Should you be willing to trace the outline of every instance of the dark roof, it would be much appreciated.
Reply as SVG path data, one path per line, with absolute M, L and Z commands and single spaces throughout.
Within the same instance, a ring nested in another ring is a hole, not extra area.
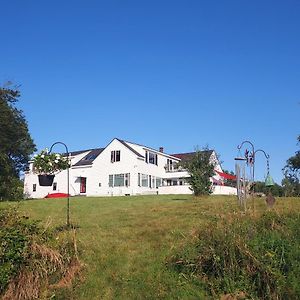
M 87 149 L 85 150 L 73 151 L 68 153 L 69 156 L 75 156 L 83 153 L 86 152 L 93 150 L 94 149 Z M 65 153 L 60 154 L 63 156 L 67 156 L 67 153 L 63 152 Z
M 105 148 L 98 148 L 96 149 L 89 150 L 87 151 L 91 151 L 75 164 L 72 166 L 81 166 L 92 165 L 93 162 Z M 82 151 L 81 153 L 85 152 L 86 151 Z
M 140 154 L 140 153 L 135 150 L 130 146 L 123 140 L 116 138 L 116 139 L 131 151 L 137 155 L 138 156 L 142 158 L 144 158 L 144 156 Z
M 93 150 L 91 149 L 87 149 L 89 150 L 84 150 L 74 151 L 69 153 L 70 156 L 75 156 L 83 153 L 89 151 Z M 64 155 L 66 155 L 65 152 Z
M 171 156 L 171 155 L 164 152 L 159 151 L 159 149 L 155 149 L 151 147 L 143 145 L 143 144 L 134 143 L 129 141 L 124 141 L 123 139 L 123 141 L 117 138 L 117 140 L 119 140 L 121 142 L 134 144 L 141 147 L 148 149 L 152 150 L 150 151 L 158 152 L 166 156 Z M 132 149 L 129 145 L 127 145 L 128 147 L 134 151 L 136 150 Z M 144 158 L 144 156 L 140 155 L 140 156 Z
M 183 153 L 173 154 L 170 155 L 180 159 L 184 161 L 187 160 L 191 159 L 196 153 L 197 152 L 191 152 L 187 153 Z M 201 153 L 205 153 L 210 156 L 213 152 L 213 150 L 203 150 L 205 151 L 200 151 Z

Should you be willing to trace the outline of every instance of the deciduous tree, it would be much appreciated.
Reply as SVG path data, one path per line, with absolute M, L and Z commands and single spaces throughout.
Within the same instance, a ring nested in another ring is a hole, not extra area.
M 300 194 L 300 150 L 296 151 L 295 155 L 289 158 L 286 165 L 283 169 L 285 176 L 284 180 L 282 182 L 283 187 L 284 185 L 285 191 L 287 196 L 299 196 Z M 300 145 L 300 134 L 298 137 L 298 145 Z
M 25 170 L 30 156 L 35 150 L 35 145 L 30 135 L 25 117 L 22 111 L 15 106 L 20 96 L 20 93 L 17 88 L 0 87 L 0 199 L 11 199 L 21 196 L 15 191 L 20 190 L 20 183 L 19 178 L 20 172 Z
M 191 190 L 193 191 L 195 196 L 208 195 L 212 193 L 212 184 L 210 179 L 214 174 L 214 170 L 215 162 L 211 160 L 211 153 L 213 152 L 204 147 L 203 152 L 197 149 L 195 153 L 189 159 L 183 160 L 181 164 L 189 173 L 190 177 L 187 179 L 191 186 Z

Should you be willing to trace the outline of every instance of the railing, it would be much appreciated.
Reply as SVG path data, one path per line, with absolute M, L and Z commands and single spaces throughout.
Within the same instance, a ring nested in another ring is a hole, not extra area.
M 168 165 L 166 164 L 164 167 L 164 168 L 167 173 L 176 172 L 181 172 L 188 171 L 180 166 Z

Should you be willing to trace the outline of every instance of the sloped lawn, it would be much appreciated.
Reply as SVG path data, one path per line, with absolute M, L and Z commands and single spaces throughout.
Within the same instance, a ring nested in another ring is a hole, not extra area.
M 174 195 L 170 196 L 146 196 L 91 198 L 71 198 L 71 222 L 79 227 L 76 232 L 81 259 L 85 264 L 83 281 L 71 289 L 56 293 L 55 299 L 206 299 L 210 298 L 200 280 L 192 280 L 183 273 L 177 272 L 168 265 L 169 258 L 184 248 L 186 243 L 189 248 L 189 243 L 198 238 L 199 229 L 219 217 L 239 213 L 235 197 L 212 196 L 198 199 L 188 195 Z M 64 224 L 66 219 L 66 199 L 41 199 L 21 202 L 20 209 L 33 218 L 41 220 L 47 226 L 59 226 Z M 292 210 L 299 211 L 300 205 L 300 199 L 296 198 L 286 199 L 282 198 L 277 201 L 274 209 L 281 213 L 287 212 Z M 267 209 L 263 199 L 256 199 L 255 214 L 263 213 Z M 2 206 L 11 205 L 2 202 Z

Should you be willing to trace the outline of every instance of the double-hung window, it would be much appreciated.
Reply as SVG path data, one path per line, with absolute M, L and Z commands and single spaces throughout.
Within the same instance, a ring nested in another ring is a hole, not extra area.
M 141 174 L 142 182 L 142 187 L 148 187 L 148 175 L 144 174 Z
M 120 150 L 113 150 L 115 151 L 111 151 L 111 162 L 114 163 L 112 162 L 116 162 L 120 161 Z
M 153 165 L 158 165 L 158 155 L 155 153 L 150 151 L 146 151 L 145 154 L 145 159 L 146 163 L 155 164 Z

